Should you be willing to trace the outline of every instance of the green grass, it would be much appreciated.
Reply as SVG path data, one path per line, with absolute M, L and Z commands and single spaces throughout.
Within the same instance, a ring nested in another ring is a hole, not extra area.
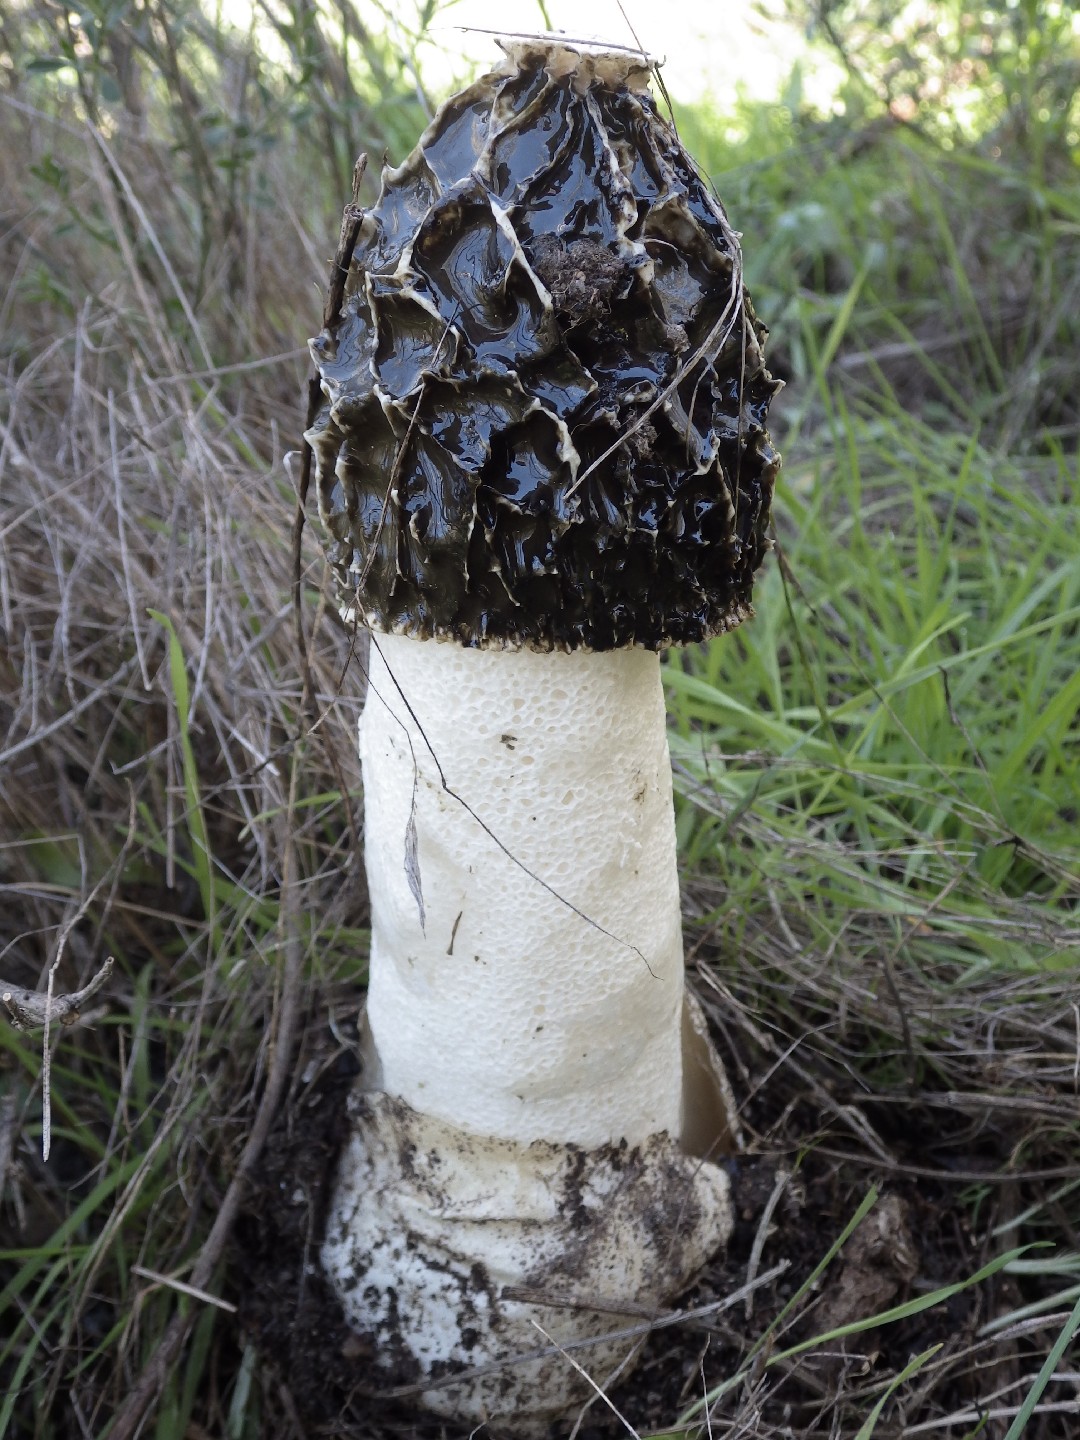
M 316 541 L 305 537 L 304 582 L 320 723 L 298 746 L 303 684 L 289 614 L 292 493 L 282 460 L 301 428 L 302 339 L 318 326 L 320 283 L 356 149 L 400 160 L 424 118 L 411 74 L 391 43 L 301 6 L 278 11 L 284 60 L 194 8 L 87 6 L 78 47 L 60 13 L 19 10 L 0 40 L 19 65 L 0 72 L 5 207 L 0 497 L 0 976 L 39 986 L 73 917 L 57 985 L 73 990 L 113 953 L 117 980 L 90 1022 L 52 1034 L 52 1160 L 42 1165 L 42 1042 L 0 1021 L 0 1435 L 37 1440 L 104 1434 L 180 1313 L 193 1325 L 155 1393 L 148 1433 L 169 1440 L 289 1434 L 278 1380 L 227 1312 L 186 1298 L 135 1269 L 190 1279 L 256 1120 L 299 945 L 305 1056 L 326 1014 L 345 1032 L 366 972 L 366 904 L 353 835 L 356 691 Z M 813 1317 L 871 1186 L 892 1186 L 952 1248 L 927 1252 L 916 1290 L 850 1324 L 855 1339 L 890 1312 L 896 1338 L 865 1382 L 847 1373 L 804 1434 L 884 1435 L 901 1402 L 912 1425 L 980 1404 L 995 1365 L 1020 1375 L 1007 1440 L 1057 1440 L 1053 1373 L 1076 1346 L 1076 999 L 1080 982 L 1080 359 L 1080 235 L 1075 158 L 1049 120 L 1029 152 L 1003 148 L 996 130 L 958 144 L 858 109 L 817 117 L 789 86 L 784 105 L 679 111 L 680 128 L 744 234 L 748 280 L 787 386 L 773 417 L 786 462 L 774 510 L 779 551 L 761 573 L 752 623 L 666 663 L 689 956 L 729 1058 L 751 1150 L 782 1158 L 829 1192 L 812 1255 L 796 1259 L 782 1341 L 778 1292 L 751 1325 L 715 1328 L 705 1367 L 717 1420 L 779 1435 L 802 1366 L 836 1341 Z M 148 126 L 137 126 L 115 59 L 129 41 L 140 58 Z M 246 1278 L 222 1251 L 203 1287 L 235 1301 Z M 675 1403 L 635 1425 L 701 1428 Z M 790 1217 L 767 1242 L 766 1264 L 783 1257 Z M 299 1108 L 310 1093 L 302 1066 L 288 1103 Z
M 1021 466 L 962 434 L 942 435 L 901 412 L 887 395 L 877 404 L 838 408 L 809 456 L 797 446 L 777 496 L 777 531 L 788 573 L 774 563 L 759 585 L 754 623 L 703 653 L 671 660 L 667 672 L 678 739 L 674 752 L 690 779 L 706 783 L 705 810 L 719 794 L 736 807 L 752 796 L 780 831 L 827 833 L 845 848 L 907 853 L 893 887 L 911 896 L 911 909 L 931 900 L 954 866 L 966 867 L 972 895 L 983 893 L 987 904 L 1032 894 L 1059 903 L 1070 894 L 1078 856 L 1076 816 L 1080 813 L 1080 758 L 1076 730 L 1080 683 L 1075 660 L 1080 621 L 1080 529 L 1072 496 L 1076 474 L 1061 456 Z M 686 843 L 701 856 L 722 815 L 683 830 Z M 709 763 L 711 753 L 742 752 L 734 762 Z M 1020 952 L 1012 963 L 1030 963 L 1033 954 Z

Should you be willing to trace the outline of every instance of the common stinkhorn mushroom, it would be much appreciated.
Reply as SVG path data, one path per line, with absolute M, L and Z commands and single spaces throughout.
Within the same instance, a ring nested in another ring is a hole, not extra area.
M 384 171 L 379 201 L 363 220 L 340 313 L 312 344 L 326 403 L 309 435 L 332 560 L 373 640 L 361 740 L 372 930 L 363 1069 L 326 1227 L 322 1261 L 347 1314 L 387 1375 L 411 1379 L 427 1407 L 472 1423 L 511 1416 L 514 1435 L 530 1434 L 589 1392 L 567 1354 L 601 1385 L 627 1360 L 629 1342 L 607 1337 L 632 1315 L 667 1304 L 729 1236 L 728 1177 L 714 1161 L 734 1125 L 721 1069 L 685 991 L 670 768 L 658 652 L 726 631 L 748 616 L 778 462 L 764 425 L 775 385 L 762 362 L 762 328 L 743 289 L 738 238 L 648 93 L 648 65 L 634 53 L 531 40 L 507 45 L 504 65 L 446 103 L 402 166 Z

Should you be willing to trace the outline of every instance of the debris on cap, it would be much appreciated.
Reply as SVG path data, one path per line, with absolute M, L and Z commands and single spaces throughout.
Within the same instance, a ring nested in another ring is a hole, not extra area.
M 648 92 L 645 59 L 632 53 L 524 39 L 508 46 L 505 64 L 444 104 L 402 166 L 384 169 L 379 201 L 363 220 L 339 317 L 310 344 L 326 401 L 308 437 L 316 455 L 319 510 L 331 538 L 330 557 L 363 618 L 375 629 L 482 646 L 605 650 L 634 644 L 656 650 L 728 630 L 749 615 L 753 578 L 768 546 L 766 527 L 779 459 L 765 426 L 776 383 L 764 365 L 762 327 L 744 290 L 738 237 Z

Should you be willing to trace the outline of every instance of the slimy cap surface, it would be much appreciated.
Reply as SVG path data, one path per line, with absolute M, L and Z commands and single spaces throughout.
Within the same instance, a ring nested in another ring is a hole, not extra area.
M 762 360 L 763 329 L 743 288 L 738 238 L 647 90 L 647 62 L 634 52 L 521 39 L 509 45 L 503 66 L 445 103 L 402 166 L 384 170 L 379 200 L 363 221 L 340 314 L 311 344 L 326 402 L 308 437 L 315 452 L 320 513 L 330 536 L 330 557 L 365 621 L 377 630 L 454 640 L 467 646 L 606 649 L 694 642 L 733 627 L 749 614 L 753 576 L 767 548 L 766 529 L 778 458 L 764 426 L 775 383 Z

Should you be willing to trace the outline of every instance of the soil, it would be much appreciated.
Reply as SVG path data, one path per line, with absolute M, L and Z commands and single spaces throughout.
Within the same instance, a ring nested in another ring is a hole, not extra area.
M 774 1353 L 970 1276 L 992 1256 L 974 1237 L 971 1186 L 912 1175 L 882 1175 L 867 1158 L 837 1159 L 795 1134 L 806 1115 L 787 1105 L 788 1145 L 776 1144 L 776 1113 L 749 1116 L 773 1141 L 771 1153 L 747 1153 L 727 1162 L 736 1198 L 736 1227 L 727 1252 L 680 1302 L 680 1310 L 716 1305 L 712 1314 L 653 1332 L 632 1378 L 609 1397 L 641 1436 L 666 1427 L 697 1398 L 741 1368 L 752 1345 L 804 1286 L 873 1184 L 880 1190 L 878 1201 L 820 1277 L 799 1297 L 747 1378 L 726 1397 L 718 1413 L 741 1434 L 799 1437 L 855 1436 L 883 1384 L 927 1348 L 939 1344 L 940 1379 L 906 1405 L 895 1402 L 874 1434 L 886 1438 L 929 1416 L 978 1408 L 978 1397 L 1039 1368 L 1047 1337 L 982 1348 L 974 1360 L 964 1354 L 987 1319 L 1026 1300 L 1011 1279 L 997 1277 L 905 1320 L 830 1342 L 788 1359 Z M 317 1252 L 330 1178 L 341 1142 L 346 1094 L 358 1069 L 354 1057 L 326 1030 L 310 1035 L 296 1071 L 303 1077 L 270 1138 L 234 1247 L 241 1326 L 276 1376 L 284 1414 L 280 1433 L 307 1436 L 465 1440 L 465 1434 L 379 1395 L 386 1382 L 366 1366 L 364 1348 L 349 1331 L 318 1267 Z M 597 1403 L 576 1433 L 576 1440 L 601 1440 L 626 1432 L 611 1412 Z M 1075 1416 L 1046 1414 L 1036 1417 L 1024 1440 L 1070 1440 Z M 746 1286 L 749 1266 L 758 1277 L 786 1262 L 783 1272 L 726 1309 L 717 1303 Z M 979 1434 L 1001 1440 L 1009 1423 L 990 1415 Z M 919 1156 L 919 1118 L 913 1117 L 909 1155 Z M 565 1440 L 571 1426 L 554 1427 L 551 1440 Z M 770 1201 L 773 1216 L 764 1236 L 758 1235 Z
M 324 1032 L 301 1072 L 310 1078 L 307 1088 L 282 1111 L 264 1150 L 248 1205 L 236 1228 L 237 1257 L 243 1278 L 239 1314 L 243 1329 L 253 1336 L 290 1394 L 299 1417 L 318 1429 L 348 1410 L 350 1394 L 341 1383 L 326 1383 L 346 1370 L 343 1360 L 357 1360 L 354 1341 L 316 1259 L 330 1181 L 345 1134 L 347 1094 L 360 1068 L 353 1056 Z
M 550 293 L 556 313 L 568 328 L 609 316 L 616 295 L 629 289 L 634 272 L 606 247 L 588 239 L 578 238 L 567 241 L 545 234 L 534 243 L 531 259 L 533 268 Z

